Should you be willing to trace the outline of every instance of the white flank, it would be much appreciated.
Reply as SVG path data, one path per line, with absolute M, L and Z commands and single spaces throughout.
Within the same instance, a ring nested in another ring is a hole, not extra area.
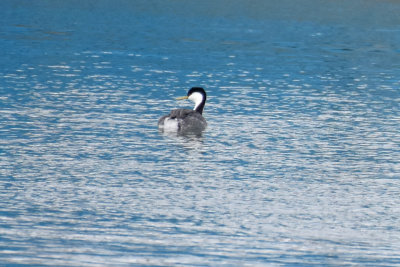
M 179 127 L 178 128 L 178 123 L 177 119 L 166 118 L 164 121 L 164 125 L 163 130 L 167 132 L 177 132 Z

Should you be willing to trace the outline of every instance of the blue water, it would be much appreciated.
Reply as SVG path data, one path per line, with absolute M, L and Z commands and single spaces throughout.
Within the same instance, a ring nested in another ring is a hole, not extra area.
M 400 33 L 400 3 L 393 1 L 352 0 L 348 1 L 287 0 L 277 1 L 121 1 L 46 1 L 0 0 L 0 265 L 113 266 L 322 266 L 336 265 L 357 266 L 400 266 Z M 157 131 L 157 119 L 177 107 L 193 107 L 191 102 L 176 102 L 174 98 L 185 94 L 191 86 L 203 86 L 209 94 L 204 113 L 209 126 L 201 137 L 168 135 Z

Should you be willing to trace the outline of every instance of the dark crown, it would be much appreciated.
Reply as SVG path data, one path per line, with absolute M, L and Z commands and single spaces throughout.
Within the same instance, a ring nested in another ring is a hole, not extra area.
M 204 97 L 206 97 L 206 93 L 204 89 L 200 87 L 193 87 L 188 91 L 187 96 L 188 96 L 195 92 L 198 92 L 204 95 Z

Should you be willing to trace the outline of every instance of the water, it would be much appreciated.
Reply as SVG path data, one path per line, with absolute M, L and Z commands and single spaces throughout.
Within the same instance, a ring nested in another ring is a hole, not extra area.
M 400 265 L 400 120 L 399 99 L 400 49 L 399 4 L 395 1 L 258 1 L 50 1 L 17 1 L 0 2 L 0 192 L 0 265 L 113 266 L 282 266 L 324 265 L 389 266 Z M 177 107 L 192 107 L 191 103 L 174 101 L 175 97 L 185 95 L 190 86 L 204 86 L 209 94 L 204 113 L 209 125 L 201 137 L 160 134 L 157 129 L 157 119 Z

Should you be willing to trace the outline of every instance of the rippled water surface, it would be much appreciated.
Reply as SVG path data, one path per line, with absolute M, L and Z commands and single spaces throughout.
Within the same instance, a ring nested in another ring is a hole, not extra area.
M 0 1 L 0 265 L 115 266 L 225 266 L 324 265 L 389 266 L 400 265 L 400 22 L 400 4 L 396 1 L 319 1 L 315 0 L 285 1 L 28 1 Z M 192 86 L 204 86 L 209 96 L 204 113 L 209 126 L 201 136 L 178 136 L 157 132 L 157 119 L 177 107 L 192 107 L 192 103 L 174 101 Z

